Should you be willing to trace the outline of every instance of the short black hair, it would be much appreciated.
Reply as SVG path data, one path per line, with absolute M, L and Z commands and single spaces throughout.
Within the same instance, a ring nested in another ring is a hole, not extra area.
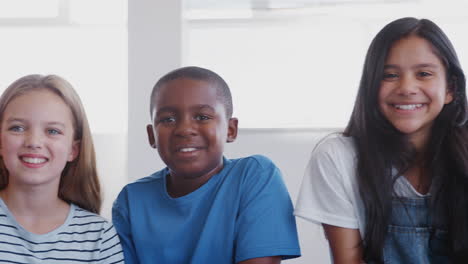
M 181 79 L 190 79 L 204 81 L 214 85 L 217 91 L 217 98 L 221 101 L 225 108 L 227 119 L 231 118 L 233 113 L 233 106 L 231 93 L 229 87 L 222 77 L 221 77 L 216 73 L 210 70 L 204 68 L 193 66 L 189 66 L 180 68 L 174 70 L 161 77 L 154 86 L 150 98 L 150 112 L 151 116 L 154 106 L 154 100 L 162 86 L 167 83 L 174 80 Z

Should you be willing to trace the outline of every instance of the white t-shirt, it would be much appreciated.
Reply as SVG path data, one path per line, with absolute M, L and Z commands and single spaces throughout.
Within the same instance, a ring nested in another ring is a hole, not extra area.
M 360 230 L 361 237 L 364 237 L 365 217 L 364 210 L 364 206 L 360 197 L 357 183 L 356 174 L 357 159 L 353 138 L 340 135 L 338 136 L 331 136 L 323 140 L 313 151 L 304 176 L 295 209 L 294 214 L 307 220 L 317 223 L 322 223 L 347 228 Z M 394 189 L 396 194 L 401 197 L 421 197 L 425 196 L 417 192 L 408 181 L 405 177 L 398 177 L 395 183 Z

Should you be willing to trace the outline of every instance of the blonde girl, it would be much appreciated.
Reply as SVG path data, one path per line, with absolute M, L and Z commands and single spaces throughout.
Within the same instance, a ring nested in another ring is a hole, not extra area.
M 70 83 L 57 75 L 28 75 L 17 80 L 6 89 L 0 99 L 0 259 L 12 263 L 123 263 L 123 255 L 119 240 L 111 223 L 97 215 L 101 206 L 100 187 L 96 167 L 94 148 L 86 115 L 80 100 Z

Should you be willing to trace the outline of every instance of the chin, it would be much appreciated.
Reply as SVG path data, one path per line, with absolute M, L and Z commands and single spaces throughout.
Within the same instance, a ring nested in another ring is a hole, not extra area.
M 393 126 L 399 131 L 402 133 L 407 134 L 411 134 L 416 132 L 420 130 L 421 130 L 422 127 L 418 124 L 394 124 Z

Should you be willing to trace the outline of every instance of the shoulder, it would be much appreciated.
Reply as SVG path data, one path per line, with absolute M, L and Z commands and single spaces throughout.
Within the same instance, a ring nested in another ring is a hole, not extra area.
M 359 227 L 360 213 L 360 199 L 357 185 L 356 172 L 357 161 L 356 156 L 356 151 L 353 138 L 340 135 L 328 137 L 320 141 L 313 151 L 309 162 L 306 168 L 296 204 L 295 215 L 316 223 L 324 223 L 341 227 L 351 228 L 355 229 Z
M 99 263 L 123 263 L 123 253 L 119 237 L 112 223 L 103 217 L 74 205 L 74 213 L 73 220 L 69 226 L 72 228 L 71 233 L 77 236 L 82 236 L 87 242 L 95 244 L 99 249 Z
M 253 184 L 257 181 L 266 181 L 271 178 L 281 178 L 281 172 L 271 159 L 265 156 L 261 155 L 254 155 L 245 157 L 242 158 L 229 160 L 229 164 L 226 165 L 227 173 L 229 178 L 238 180 L 240 184 Z
M 75 205 L 71 205 L 74 211 L 73 216 L 67 227 L 71 229 L 70 231 L 77 234 L 81 234 L 82 236 L 100 238 L 101 242 L 109 240 L 116 240 L 116 232 L 114 227 L 112 223 L 103 217 L 97 214 L 90 212 Z
M 138 206 L 136 207 L 143 206 L 143 201 L 149 201 L 150 203 L 161 196 L 161 192 L 164 188 L 164 177 L 168 174 L 168 170 L 169 169 L 165 168 L 146 177 L 139 179 L 134 182 L 130 183 L 123 187 L 113 204 L 113 218 L 117 216 L 114 213 L 120 212 L 126 215 L 132 207 Z
M 254 168 L 263 169 L 276 168 L 276 166 L 273 162 L 272 160 L 265 156 L 261 155 L 251 155 L 253 156 L 248 156 L 236 159 L 231 159 L 230 162 L 232 163 L 233 167 L 239 167 Z
M 262 191 L 280 188 L 285 190 L 284 183 L 280 169 L 276 166 L 272 160 L 262 155 L 253 155 L 237 159 L 230 160 L 230 163 L 226 167 L 228 171 L 226 176 L 229 180 L 225 182 L 231 186 L 230 189 L 234 186 L 238 185 L 243 194 L 250 196 Z
M 163 179 L 163 178 L 168 172 L 167 168 L 164 168 L 150 175 L 137 180 L 132 183 L 131 183 L 126 186 L 138 186 L 143 184 L 157 182 Z
M 103 217 L 97 214 L 88 211 L 76 205 L 72 205 L 73 215 L 72 220 L 70 225 L 72 226 L 91 227 L 95 227 L 99 226 L 103 228 L 108 228 L 112 226 L 112 225 L 113 224 Z
M 154 185 L 162 184 L 164 179 L 163 178 L 168 172 L 167 168 L 165 168 L 161 170 L 154 173 L 150 175 L 139 179 L 133 182 L 126 185 L 123 189 L 124 191 L 129 192 L 133 192 L 138 193 L 147 189 L 154 189 Z
M 355 155 L 355 143 L 353 138 L 341 135 L 332 135 L 324 138 L 318 142 L 313 152 L 322 153 L 336 154 L 347 155 Z
M 332 135 L 334 136 L 329 136 L 319 141 L 313 150 L 311 156 L 311 162 L 320 163 L 331 163 L 348 167 L 352 165 L 353 167 L 356 160 L 356 149 L 354 140 L 352 137 L 348 137 L 341 135 Z

